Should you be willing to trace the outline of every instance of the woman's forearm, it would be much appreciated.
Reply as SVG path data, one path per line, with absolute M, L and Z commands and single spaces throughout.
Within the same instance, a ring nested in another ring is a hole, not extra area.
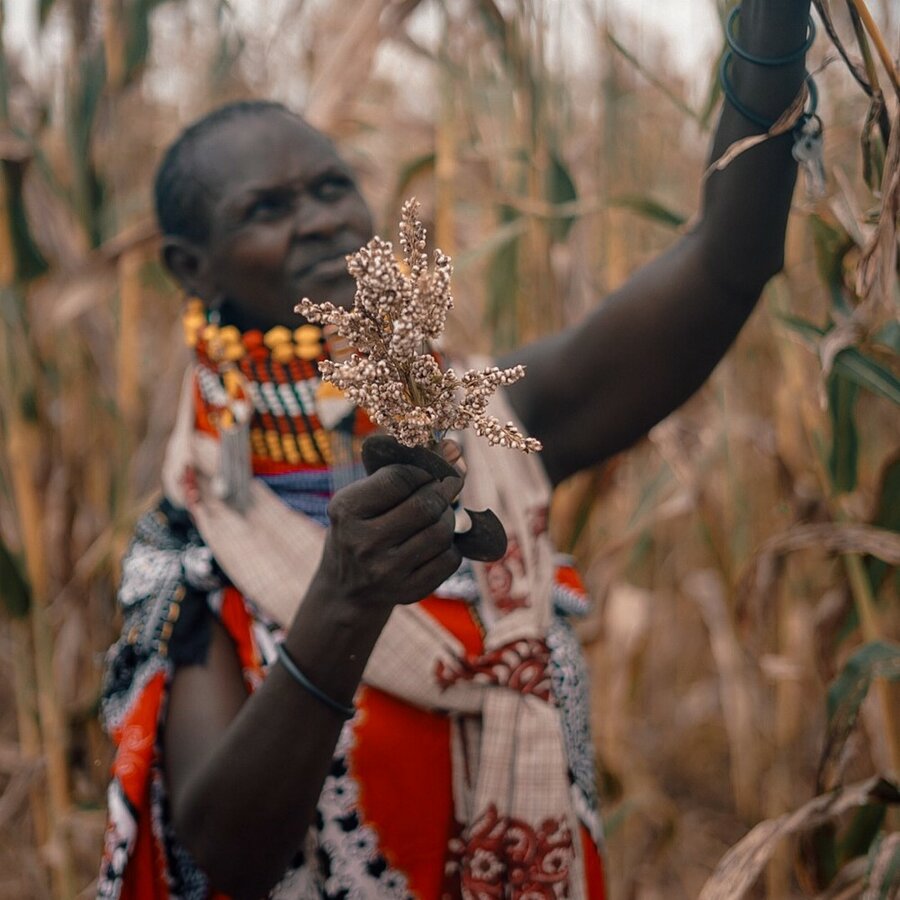
M 176 832 L 216 887 L 240 898 L 263 896 L 285 871 L 309 828 L 344 720 L 372 650 L 395 605 L 412 603 L 428 595 L 458 568 L 461 558 L 454 544 L 453 500 L 462 488 L 463 478 L 445 477 L 439 481 L 418 466 L 394 464 L 337 491 L 329 506 L 330 527 L 316 574 L 283 642 L 291 665 L 302 674 L 292 676 L 283 659 L 273 665 L 264 683 L 248 699 L 231 638 L 218 622 L 206 664 L 179 668 L 173 681 L 164 732 L 164 764 Z
M 793 137 L 790 133 L 768 140 L 735 158 L 724 170 L 712 173 L 706 182 L 702 219 L 698 229 L 708 264 L 718 278 L 751 304 L 768 279 L 779 271 L 783 263 L 784 238 L 796 174 L 796 164 L 792 156 Z M 809 16 L 809 0 L 742 0 L 736 32 L 738 43 L 751 54 L 769 58 L 790 55 L 806 41 Z M 773 67 L 761 66 L 734 56 L 729 69 L 731 83 L 740 102 L 760 117 L 774 122 L 788 109 L 801 90 L 806 73 L 805 61 L 802 57 L 787 65 Z M 765 130 L 738 112 L 726 98 L 711 154 L 715 161 L 735 142 Z
M 238 898 L 261 896 L 279 879 L 302 842 L 313 816 L 321 788 L 328 771 L 344 719 L 294 681 L 282 665 L 275 665 L 263 685 L 249 698 L 223 696 L 223 668 L 236 666 L 229 638 L 219 629 L 206 667 L 186 668 L 174 685 L 168 727 L 177 731 L 167 742 L 167 773 L 173 791 L 172 804 L 175 829 L 216 887 Z M 341 703 L 350 703 L 372 649 L 385 622 L 387 611 L 376 612 L 369 622 L 349 608 L 343 617 L 336 597 L 307 596 L 284 645 L 308 678 Z M 211 715 L 203 706 L 223 704 L 222 719 L 235 716 L 218 735 L 216 726 L 198 728 L 198 717 Z M 215 749 L 198 765 L 183 757 L 203 755 L 207 739 L 215 742 Z M 226 707 L 239 703 L 236 713 Z M 191 772 L 186 778 L 179 774 L 183 769 Z

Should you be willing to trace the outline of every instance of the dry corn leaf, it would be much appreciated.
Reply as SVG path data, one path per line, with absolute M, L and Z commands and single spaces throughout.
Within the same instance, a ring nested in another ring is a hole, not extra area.
M 816 548 L 831 553 L 867 554 L 883 560 L 891 565 L 900 565 L 900 535 L 888 530 L 867 525 L 844 523 L 821 523 L 796 526 L 763 542 L 748 562 L 738 582 L 737 593 L 740 609 L 745 610 L 752 597 L 758 593 L 771 594 L 769 577 L 780 558 L 793 551 Z
M 860 895 L 865 877 L 867 866 L 867 860 L 861 856 L 844 865 L 826 891 L 817 896 L 815 900 L 856 900 Z
M 847 66 L 855 80 L 869 96 L 873 96 L 873 89 L 869 82 L 865 68 L 860 59 L 850 55 L 840 38 L 835 27 L 830 11 L 828 0 L 813 0 L 813 4 L 818 12 L 821 20 L 830 39 Z
M 317 73 L 312 85 L 305 113 L 310 122 L 327 132 L 334 131 L 340 118 L 346 115 L 351 101 L 367 78 L 380 44 L 393 30 L 397 30 L 418 5 L 419 0 L 407 0 L 401 3 L 394 0 L 365 0 L 357 5 L 348 22 L 344 21 L 342 30 L 329 55 Z
M 4 128 L 0 130 L 0 160 L 15 162 L 23 162 L 31 157 L 32 153 L 31 143 L 7 128 Z
M 895 114 L 892 118 L 892 133 L 885 161 L 882 185 L 882 206 L 877 226 L 858 264 L 856 282 L 856 294 L 862 298 L 872 297 L 874 304 L 879 302 L 886 307 L 893 307 L 897 281 L 897 226 L 900 215 L 900 119 Z M 880 291 L 873 295 L 877 286 Z
M 900 791 L 896 785 L 881 777 L 876 776 L 862 782 L 818 796 L 793 812 L 758 824 L 723 857 L 701 891 L 698 900 L 740 900 L 752 887 L 775 851 L 778 844 L 784 837 L 814 828 L 831 820 L 851 809 L 868 804 L 900 804 Z
M 714 172 L 723 170 L 742 154 L 770 139 L 788 133 L 797 123 L 803 114 L 809 92 L 806 82 L 804 81 L 802 88 L 791 104 L 766 133 L 752 135 L 734 142 L 724 151 L 722 155 L 709 166 L 703 176 L 703 182 Z
M 827 378 L 831 373 L 837 355 L 846 348 L 857 345 L 863 336 L 865 330 L 861 322 L 854 316 L 840 321 L 823 337 L 819 344 L 818 349 L 822 370 L 823 378 Z
M 11 821 L 21 813 L 21 809 L 28 798 L 31 787 L 35 779 L 43 767 L 43 761 L 22 765 L 14 772 L 0 798 L 0 829 L 2 829 Z
M 859 248 L 865 247 L 869 243 L 875 228 L 870 224 L 865 222 L 865 217 L 859 201 L 855 194 L 855 189 L 845 171 L 839 167 L 833 167 L 832 173 L 836 188 L 829 201 L 829 208 L 845 231 Z
M 730 747 L 730 766 L 736 806 L 743 816 L 753 817 L 758 814 L 760 765 L 760 757 L 747 749 L 756 744 L 756 711 L 759 707 L 758 681 L 738 640 L 726 600 L 725 587 L 720 576 L 714 570 L 701 570 L 688 575 L 681 588 L 698 606 L 709 633 L 709 641 L 719 678 L 721 710 Z

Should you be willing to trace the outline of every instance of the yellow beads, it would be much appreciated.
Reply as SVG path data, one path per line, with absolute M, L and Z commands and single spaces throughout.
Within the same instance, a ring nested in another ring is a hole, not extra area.
M 284 456 L 279 435 L 276 431 L 266 430 L 265 437 L 269 457 L 276 462 L 280 462 L 284 461 Z
M 186 342 L 188 346 L 193 347 L 197 345 L 201 331 L 206 324 L 206 313 L 202 301 L 195 298 L 187 301 L 182 318 L 182 323 Z
M 254 455 L 268 458 L 276 462 L 286 462 L 293 465 L 305 464 L 320 465 L 323 461 L 327 464 L 331 463 L 332 456 L 329 435 L 322 429 L 317 429 L 314 434 L 315 440 L 307 433 L 280 433 L 274 430 L 254 428 L 250 433 L 251 448 Z
M 234 326 L 222 326 L 218 332 L 218 339 L 220 343 L 222 352 L 222 359 L 233 362 L 238 360 L 243 357 L 245 350 L 241 338 L 241 332 Z
M 246 352 L 240 331 L 235 326 L 219 326 L 212 324 L 207 324 L 198 332 L 204 343 L 208 357 L 215 362 L 221 362 L 226 361 L 233 362 L 242 358 Z
M 279 325 L 262 334 L 258 331 L 249 331 L 243 335 L 234 325 L 221 326 L 207 322 L 207 313 L 202 301 L 193 297 L 186 304 L 182 318 L 185 340 L 189 347 L 196 347 L 202 340 L 207 357 L 213 362 L 236 362 L 263 345 L 267 348 L 274 362 L 286 365 L 296 358 L 308 361 L 316 360 L 324 354 L 323 332 L 319 327 L 307 323 L 292 331 L 287 327 Z
M 308 324 L 299 327 L 292 332 L 284 326 L 277 326 L 271 329 L 264 335 L 263 342 L 270 350 L 273 360 L 282 364 L 288 364 L 294 357 L 304 360 L 315 360 L 323 354 L 322 330 L 316 326 Z
M 306 324 L 296 329 L 293 336 L 296 347 L 296 354 L 298 358 L 305 360 L 313 360 L 318 358 L 322 352 L 322 329 L 310 324 Z
M 259 457 L 265 457 L 267 454 L 267 444 L 262 430 L 257 428 L 253 428 L 250 433 L 252 453 Z
M 269 348 L 273 360 L 278 363 L 285 364 L 289 362 L 294 356 L 294 349 L 291 340 L 291 334 L 290 330 L 283 326 L 277 326 L 267 331 L 263 339 L 265 346 Z

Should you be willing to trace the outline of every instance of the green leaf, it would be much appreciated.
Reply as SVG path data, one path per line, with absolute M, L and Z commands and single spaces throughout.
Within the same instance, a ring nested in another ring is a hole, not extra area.
M 890 680 L 900 680 L 900 645 L 881 641 L 865 644 L 851 656 L 840 673 L 828 689 L 827 698 L 828 727 L 832 728 L 843 720 L 856 717 L 859 707 L 866 695 L 870 684 L 873 678 L 886 678 Z
M 834 371 L 841 374 L 872 393 L 900 405 L 900 380 L 889 370 L 857 349 L 849 346 L 836 355 L 834 362 Z M 819 338 L 823 337 L 830 331 L 801 318 L 782 314 L 777 317 L 787 328 L 801 335 L 808 340 L 811 345 L 816 346 Z
M 891 400 L 895 404 L 900 405 L 900 380 L 890 371 L 860 351 L 855 348 L 846 348 L 837 355 L 834 364 L 835 369 L 875 395 Z
M 458 256 L 454 262 L 454 269 L 458 272 L 463 272 L 488 255 L 497 253 L 502 249 L 517 241 L 520 236 L 525 233 L 528 224 L 526 218 L 518 217 L 505 222 L 477 244 Z
M 624 208 L 634 211 L 643 217 L 672 229 L 679 229 L 687 220 L 687 216 L 668 207 L 659 201 L 647 196 L 635 195 L 622 195 L 611 199 L 609 205 L 613 207 Z
M 93 130 L 106 83 L 106 65 L 102 47 L 98 46 L 83 56 L 75 78 L 70 83 L 66 121 L 69 157 L 73 175 L 73 191 L 76 209 L 93 246 L 99 246 L 103 238 L 101 220 L 103 207 L 104 191 L 93 160 L 92 149 Z
M 900 354 L 900 321 L 891 321 L 876 332 L 873 336 L 874 342 L 883 345 L 895 353 Z
M 867 885 L 866 898 L 873 900 L 896 900 L 898 884 L 900 886 L 900 833 L 881 834 L 871 847 L 868 858 Z
M 124 12 L 125 18 L 125 83 L 131 83 L 140 72 L 146 61 L 150 46 L 150 17 L 155 8 L 166 0 L 132 0 L 126 4 Z
M 887 461 L 882 470 L 878 495 L 878 507 L 871 524 L 889 530 L 900 533 L 900 452 Z M 869 557 L 866 563 L 867 571 L 874 593 L 879 590 L 890 568 L 887 563 L 874 557 Z
M 48 17 L 54 6 L 55 0 L 40 0 L 38 8 L 38 13 L 39 23 L 42 27 L 45 24 Z
M 837 371 L 828 378 L 828 403 L 832 429 L 832 439 L 829 457 L 829 468 L 835 490 L 840 493 L 852 491 L 856 488 L 859 445 L 859 438 L 854 416 L 855 406 L 859 391 L 859 386 Z
M 32 236 L 24 200 L 24 178 L 26 162 L 3 160 L 0 163 L 0 176 L 5 182 L 8 212 L 15 263 L 16 277 L 22 281 L 27 281 L 35 278 L 47 271 L 48 266 Z
M 246 41 L 243 35 L 227 28 L 220 27 L 220 36 L 217 51 L 210 69 L 210 78 L 214 86 L 220 86 L 225 80 L 245 49 Z
M 830 785 L 847 741 L 855 726 L 861 706 L 874 679 L 900 680 L 900 645 L 879 641 L 863 645 L 849 659 L 842 670 L 829 687 L 826 700 L 827 715 L 826 742 L 819 766 L 818 781 L 820 788 Z
M 623 825 L 630 816 L 638 809 L 639 805 L 635 799 L 628 799 L 624 801 L 604 819 L 603 828 L 603 833 L 607 839 L 611 838 Z
M 818 891 L 831 883 L 838 870 L 838 860 L 836 836 L 837 830 L 835 822 L 825 822 L 806 834 L 802 834 L 798 837 L 797 850 L 797 863 L 802 869 L 809 884 L 815 886 Z
M 872 804 L 863 806 L 857 810 L 836 847 L 835 855 L 838 865 L 842 865 L 854 858 L 868 853 L 884 821 L 886 810 L 885 806 Z
M 547 173 L 546 195 L 549 202 L 555 205 L 570 203 L 578 199 L 578 191 L 572 174 L 561 158 L 555 152 L 551 152 L 550 163 Z M 572 226 L 576 220 L 576 216 L 572 215 L 548 220 L 546 227 L 550 238 L 555 241 L 565 240 Z
M 521 52 L 521 43 L 518 39 L 515 28 L 515 21 L 514 14 L 509 21 L 504 16 L 495 0 L 478 0 L 478 9 L 486 34 L 493 39 L 499 50 L 504 67 L 508 76 L 515 78 L 520 75 L 522 67 L 528 65 L 528 61 Z
M 518 344 L 518 321 L 516 301 L 518 295 L 519 251 L 519 237 L 504 243 L 495 253 L 490 263 L 487 276 L 488 298 L 486 316 L 490 330 L 494 337 L 495 349 L 506 350 Z M 501 225 L 510 225 L 520 217 L 517 211 L 508 206 L 502 206 L 500 212 Z
M 849 315 L 850 309 L 846 300 L 843 283 L 843 262 L 846 255 L 855 245 L 851 237 L 840 227 L 827 222 L 821 216 L 811 215 L 810 223 L 818 271 L 821 278 L 828 287 L 835 307 Z
M 391 209 L 400 208 L 407 195 L 409 186 L 418 177 L 429 172 L 433 172 L 436 161 L 436 154 L 432 151 L 416 157 L 405 164 L 398 174 Z
M 827 329 L 821 327 L 807 320 L 787 314 L 777 314 L 776 318 L 790 330 L 795 332 L 810 340 L 822 337 L 827 333 Z
M 883 181 L 885 158 L 885 148 L 878 121 L 885 115 L 884 98 L 880 91 L 872 97 L 860 138 L 863 164 L 863 178 L 870 190 L 878 192 Z
M 11 616 L 18 618 L 25 617 L 30 607 L 30 589 L 14 557 L 0 537 L 0 599 Z

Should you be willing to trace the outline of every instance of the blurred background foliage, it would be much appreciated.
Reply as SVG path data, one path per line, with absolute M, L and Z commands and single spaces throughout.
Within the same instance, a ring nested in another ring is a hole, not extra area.
M 268 0 L 39 0 L 39 66 L 0 46 L 0 898 L 91 896 L 104 823 L 103 798 L 110 752 L 96 722 L 101 656 L 118 631 L 113 600 L 118 561 L 137 515 L 152 502 L 185 356 L 180 335 L 180 297 L 159 267 L 148 185 L 162 149 L 190 119 L 225 100 L 255 95 L 285 99 L 334 136 L 360 175 L 382 233 L 392 234 L 402 198 L 419 195 L 438 244 L 455 258 L 457 307 L 450 346 L 488 350 L 517 344 L 571 323 L 677 235 L 694 214 L 719 97 L 713 57 L 687 79 L 664 40 L 640 53 L 635 35 L 645 7 L 532 0 Z M 597 601 L 580 630 L 593 673 L 593 718 L 606 820 L 611 897 L 897 897 L 900 872 L 896 782 L 900 771 L 900 608 L 900 386 L 897 257 L 900 157 L 896 60 L 900 11 L 892 0 L 817 0 L 824 27 L 813 52 L 826 130 L 827 196 L 814 199 L 798 188 L 785 267 L 731 353 L 698 395 L 633 449 L 561 487 L 551 522 L 560 546 L 575 553 Z M 587 61 L 568 53 L 573 21 L 592 50 Z M 693 0 L 724 20 L 726 4 Z

